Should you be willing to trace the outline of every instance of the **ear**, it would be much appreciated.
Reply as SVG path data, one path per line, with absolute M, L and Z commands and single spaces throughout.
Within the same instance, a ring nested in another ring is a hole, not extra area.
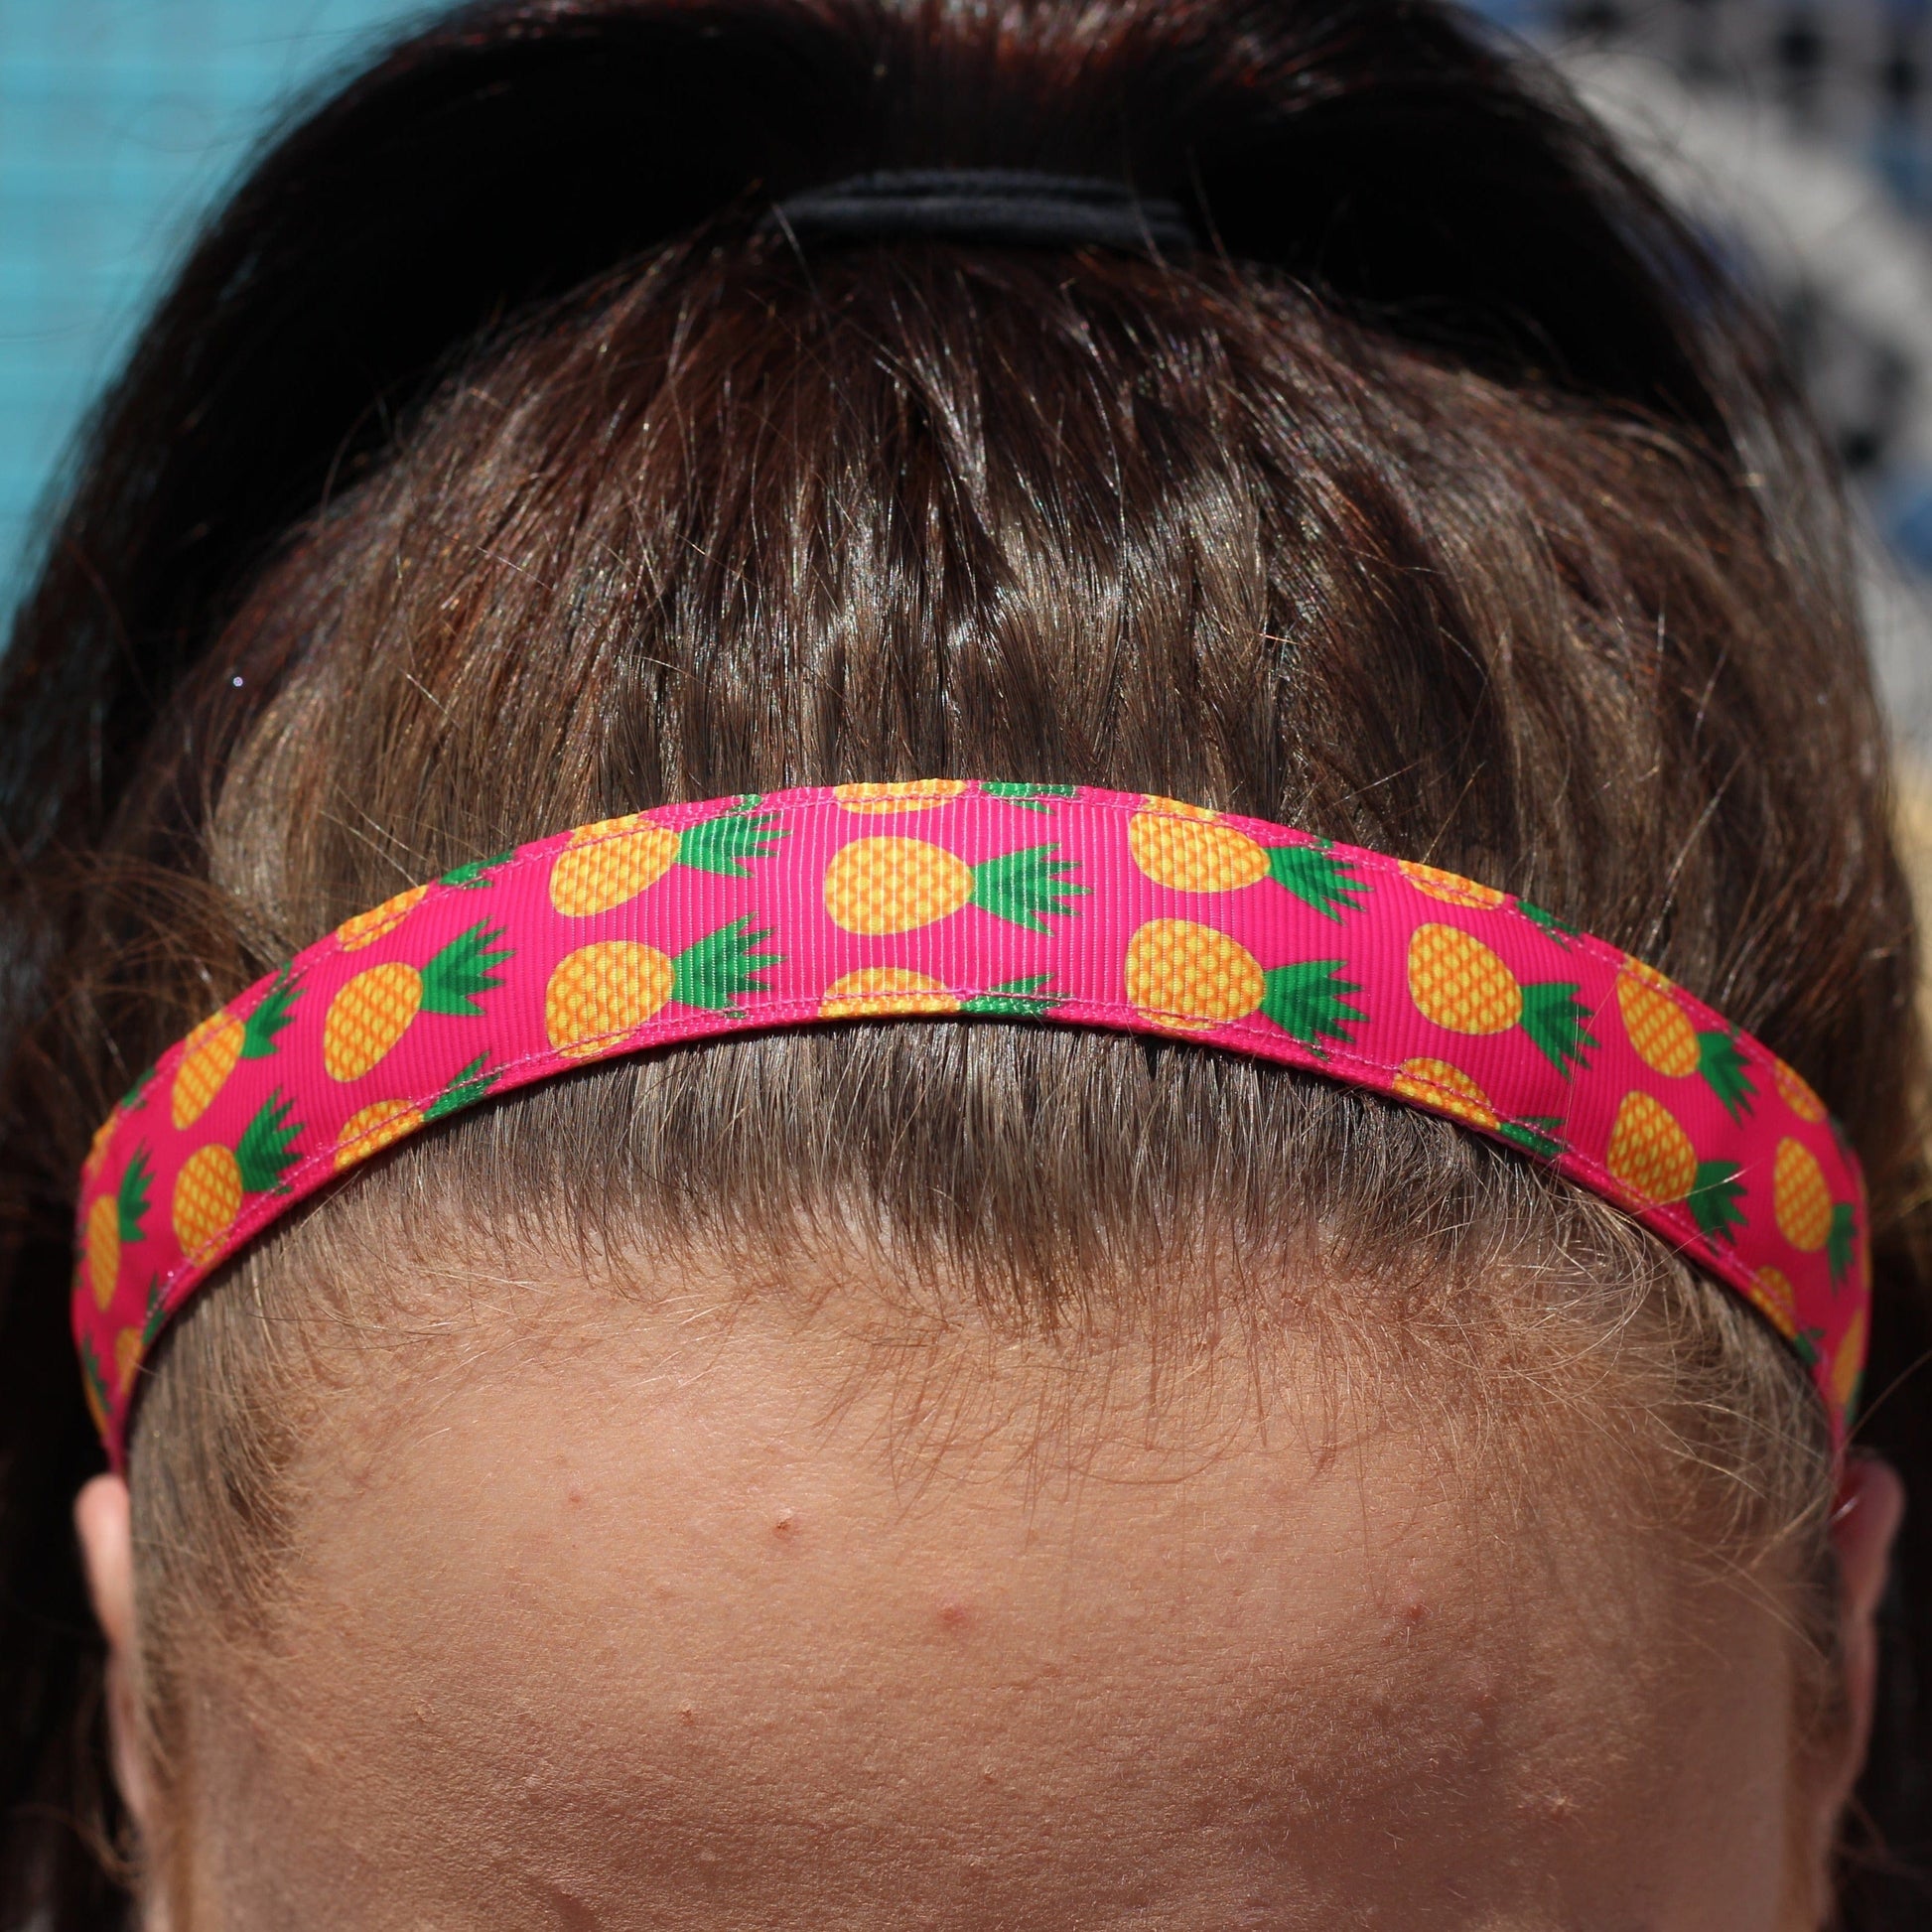
M 1891 1465 L 1872 1455 L 1849 1457 L 1840 1479 L 1830 1531 L 1838 1575 L 1838 1654 L 1836 1665 L 1845 1722 L 1819 1785 L 1819 1844 L 1828 1853 L 1864 1761 L 1875 1709 L 1879 1650 L 1877 1613 L 1888 1580 L 1892 1548 L 1907 1504 L 1902 1480 Z
M 135 1691 L 135 1621 L 129 1489 L 123 1477 L 109 1474 L 95 1477 L 83 1486 L 74 1503 L 74 1519 L 94 1613 L 107 1641 L 106 1701 L 114 1773 L 120 1792 L 143 1836 L 150 1836 L 150 1787 L 139 1742 Z

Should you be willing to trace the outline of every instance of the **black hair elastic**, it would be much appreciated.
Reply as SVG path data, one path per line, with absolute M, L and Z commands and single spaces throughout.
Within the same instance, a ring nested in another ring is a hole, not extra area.
M 1187 253 L 1196 245 L 1194 230 L 1178 201 L 1163 197 L 1144 198 L 1123 182 L 1027 170 L 890 170 L 852 177 L 778 201 L 759 223 L 760 231 L 783 230 L 801 241 L 923 239 L 1047 248 L 1099 247 L 1137 252 Z

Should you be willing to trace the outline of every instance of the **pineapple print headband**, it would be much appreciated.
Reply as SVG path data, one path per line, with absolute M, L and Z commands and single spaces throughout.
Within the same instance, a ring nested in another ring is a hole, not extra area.
M 1858 1162 L 1812 1089 L 1782 1061 L 1651 969 L 1522 900 L 1451 875 L 1226 813 L 1087 787 L 926 780 L 805 789 L 656 809 L 583 827 L 454 871 L 351 919 L 236 998 L 167 1052 L 98 1130 L 81 1175 L 72 1319 L 91 1407 L 117 1464 L 142 1362 L 171 1315 L 242 1244 L 317 1189 L 425 1124 L 569 1068 L 674 1041 L 819 1021 L 976 1015 L 1163 1034 L 1294 1066 L 1399 1098 L 1511 1144 L 1620 1207 L 1747 1300 L 1803 1359 L 1844 1444 L 1864 1356 L 1868 1296 L 1865 1205 Z

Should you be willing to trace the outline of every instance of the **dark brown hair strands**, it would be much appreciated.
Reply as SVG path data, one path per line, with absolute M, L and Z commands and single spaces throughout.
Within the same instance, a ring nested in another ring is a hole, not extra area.
M 1932 1395 L 1908 1372 L 1929 1347 L 1914 939 L 1833 484 L 1750 308 L 1554 84 L 1440 9 L 1406 0 L 567 0 L 468 8 L 349 78 L 263 155 L 191 255 L 80 450 L 0 674 L 0 1928 L 106 1928 L 125 1912 L 69 1499 L 99 1462 L 66 1340 L 72 1180 L 92 1125 L 159 1048 L 297 945 L 443 868 L 616 811 L 780 785 L 950 773 L 1140 787 L 1281 820 L 1516 890 L 1668 970 L 1796 1064 L 1842 1117 L 1871 1175 L 1878 1279 L 1867 1442 L 1932 1498 Z M 734 1040 L 606 1066 L 436 1129 L 258 1246 L 177 1325 L 144 1392 L 133 1460 L 152 1723 L 168 1743 L 172 1646 L 272 1588 L 285 1494 L 331 1325 L 391 1292 L 354 1263 L 454 1217 L 488 1239 L 765 1248 L 787 1230 L 836 1230 L 971 1280 L 995 1318 L 1063 1330 L 1117 1313 L 1207 1226 L 1257 1283 L 1284 1249 L 1320 1262 L 1297 1318 L 1419 1389 L 1487 1445 L 1539 1426 L 1493 1373 L 1538 1323 L 1625 1342 L 1595 1401 L 1622 1405 L 1668 1531 L 1727 1561 L 1779 1547 L 1828 1594 L 1829 1464 L 1804 1381 L 1762 1327 L 1619 1218 L 1520 1159 L 1399 1106 L 1185 1046 L 999 1025 L 905 1024 Z M 772 198 L 870 169 L 1020 166 L 1126 181 L 1186 206 L 1211 245 L 1186 259 L 925 244 L 796 247 L 758 225 Z M 1932 1890 L 1932 1529 L 1907 1524 L 1887 1626 L 1880 1723 L 1846 1852 L 1845 1925 L 1865 1932 L 1922 1924 Z M 1183 1311 L 1206 1328 L 1283 1312 L 1237 1302 Z

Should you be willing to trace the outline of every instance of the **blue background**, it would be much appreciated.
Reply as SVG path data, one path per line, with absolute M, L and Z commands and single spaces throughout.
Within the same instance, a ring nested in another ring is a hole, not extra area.
M 416 0 L 0 0 L 0 610 L 19 587 L 37 512 L 51 503 L 62 454 L 194 222 L 292 98 L 439 7 Z M 1923 0 L 1480 0 L 1499 24 L 1530 33 L 1608 33 L 1685 72 L 1696 69 L 1716 24 L 1725 66 L 1775 98 L 1810 90 L 1808 114 L 1920 214 L 1932 209 L 1932 152 L 1923 117 L 1919 69 L 1932 64 Z M 1887 483 L 1885 526 L 1899 553 L 1932 572 L 1932 474 Z M 1791 23 L 1810 21 L 1811 54 Z

